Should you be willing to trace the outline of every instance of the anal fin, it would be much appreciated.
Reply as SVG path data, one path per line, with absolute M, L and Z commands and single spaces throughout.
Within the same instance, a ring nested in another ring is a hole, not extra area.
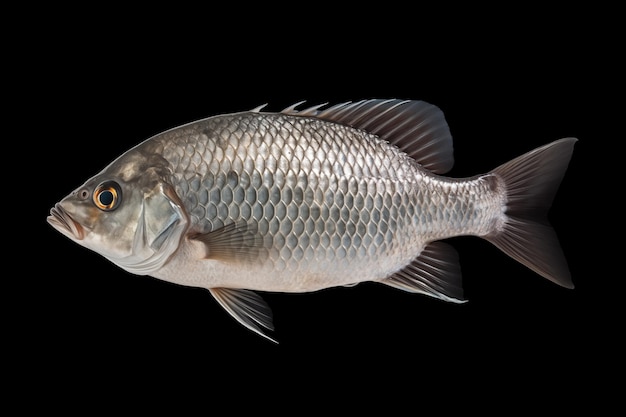
M 379 282 L 405 291 L 424 294 L 447 301 L 460 303 L 464 302 L 460 264 L 457 251 L 450 245 L 440 241 L 430 243 L 414 261 L 398 272 Z
M 240 323 L 247 328 L 268 339 L 276 343 L 277 341 L 266 335 L 258 325 L 260 325 L 270 330 L 274 330 L 272 313 L 270 308 L 264 300 L 257 294 L 252 291 L 243 289 L 217 288 L 210 288 L 209 290 L 214 297 L 224 309 Z

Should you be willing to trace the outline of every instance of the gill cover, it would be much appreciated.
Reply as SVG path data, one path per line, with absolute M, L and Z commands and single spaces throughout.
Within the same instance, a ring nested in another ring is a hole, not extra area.
M 142 200 L 137 221 L 137 225 L 132 244 L 132 255 L 119 259 L 111 259 L 115 263 L 129 272 L 140 275 L 147 275 L 161 268 L 178 248 L 182 237 L 187 228 L 188 220 L 176 195 L 172 188 L 166 185 L 158 184 L 155 188 L 145 194 Z

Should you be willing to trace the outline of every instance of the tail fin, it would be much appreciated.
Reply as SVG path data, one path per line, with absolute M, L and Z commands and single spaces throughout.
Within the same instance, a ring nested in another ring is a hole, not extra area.
M 573 288 L 570 273 L 556 234 L 547 221 L 547 213 L 566 170 L 572 154 L 576 138 L 565 138 L 535 149 L 500 166 L 491 172 L 502 180 L 507 192 L 506 219 L 503 227 L 484 237 L 504 252 L 542 276 L 564 287 Z

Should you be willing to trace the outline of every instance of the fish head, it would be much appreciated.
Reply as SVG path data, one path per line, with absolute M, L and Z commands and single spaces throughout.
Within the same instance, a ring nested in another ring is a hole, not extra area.
M 105 257 L 115 264 L 130 272 L 141 275 L 147 275 L 161 268 L 178 248 L 187 228 L 188 220 L 183 207 L 173 188 L 166 180 L 165 170 L 162 164 L 150 165 L 149 158 L 140 158 L 135 156 L 120 158 L 53 206 L 47 219 L 48 223 L 61 233 L 75 242 Z

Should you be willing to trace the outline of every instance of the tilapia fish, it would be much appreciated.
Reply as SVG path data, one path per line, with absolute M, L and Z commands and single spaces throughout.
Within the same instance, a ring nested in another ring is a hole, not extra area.
M 307 292 L 371 281 L 453 302 L 463 302 L 460 268 L 456 251 L 441 240 L 462 235 L 481 236 L 540 275 L 564 287 L 573 288 L 568 267 L 554 231 L 547 222 L 547 212 L 568 165 L 576 138 L 565 138 L 537 148 L 485 174 L 460 179 L 441 176 L 453 166 L 452 136 L 440 108 L 422 101 L 368 100 L 331 106 L 321 105 L 298 111 L 299 103 L 280 112 L 264 112 L 261 107 L 245 112 L 210 117 L 163 132 L 129 150 L 54 206 L 47 220 L 55 229 L 79 244 L 94 251 L 130 273 L 150 276 L 184 285 L 206 288 L 239 323 L 273 341 L 262 327 L 273 330 L 271 309 L 254 290 L 277 292 Z

